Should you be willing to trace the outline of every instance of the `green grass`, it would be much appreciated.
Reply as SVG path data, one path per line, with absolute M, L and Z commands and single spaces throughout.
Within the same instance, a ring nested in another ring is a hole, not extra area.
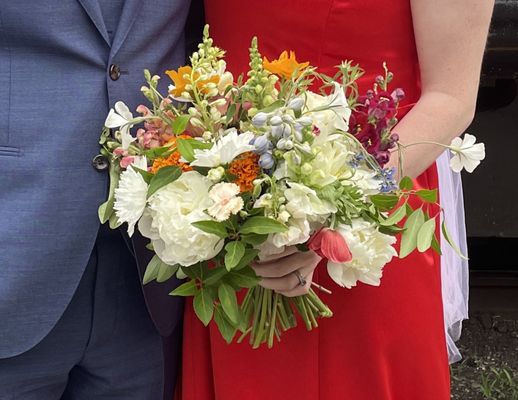
M 482 381 L 480 384 L 480 390 L 485 398 L 491 400 L 518 400 L 518 376 L 514 373 L 505 368 L 491 368 L 489 372 L 482 375 Z

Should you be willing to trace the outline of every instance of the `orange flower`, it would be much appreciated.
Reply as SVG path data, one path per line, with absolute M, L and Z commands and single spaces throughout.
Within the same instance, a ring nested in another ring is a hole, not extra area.
M 180 96 L 185 90 L 186 85 L 191 81 L 185 78 L 186 73 L 190 77 L 193 69 L 189 66 L 183 66 L 178 69 L 178 71 L 172 70 L 166 70 L 166 74 L 170 77 L 174 84 L 175 89 L 171 91 L 174 96 Z
M 183 66 L 178 69 L 178 71 L 172 70 L 166 71 L 166 74 L 170 77 L 174 85 L 174 89 L 170 92 L 175 96 L 180 96 L 185 90 L 187 84 L 191 83 L 190 77 L 192 73 L 193 80 L 197 80 L 200 74 L 195 71 L 193 75 L 191 66 Z M 218 85 L 220 81 L 219 75 L 212 75 L 209 79 L 201 80 L 196 83 L 196 86 L 202 93 L 207 94 L 209 90 L 205 87 L 209 83 L 213 83 Z M 190 78 L 184 79 L 186 74 Z
M 188 164 L 180 161 L 181 156 L 179 152 L 175 149 L 172 154 L 171 154 L 166 158 L 157 158 L 155 159 L 151 168 L 151 173 L 156 174 L 159 169 L 168 166 L 179 166 L 183 172 L 191 171 L 192 167 Z M 178 136 L 173 136 L 168 142 L 168 144 L 171 144 L 171 147 L 175 147 L 177 138 L 187 139 L 191 138 L 189 135 L 183 134 Z
M 278 59 L 270 61 L 264 56 L 263 64 L 264 68 L 274 74 L 278 75 L 287 79 L 291 79 L 296 70 L 298 75 L 309 65 L 309 62 L 300 63 L 296 61 L 296 56 L 294 51 L 290 51 L 289 56 L 287 51 L 283 51 Z
M 248 192 L 252 191 L 254 187 L 253 182 L 257 177 L 260 171 L 260 168 L 258 163 L 259 157 L 256 153 L 250 152 L 242 154 L 231 162 L 228 172 L 236 177 L 234 181 L 239 187 L 241 192 Z

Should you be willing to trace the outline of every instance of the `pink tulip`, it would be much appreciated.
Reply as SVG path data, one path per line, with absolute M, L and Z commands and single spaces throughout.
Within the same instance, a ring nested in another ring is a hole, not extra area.
M 337 231 L 327 228 L 323 228 L 312 235 L 308 243 L 309 249 L 315 251 L 320 256 L 336 263 L 344 263 L 352 260 L 352 255 L 343 236 Z

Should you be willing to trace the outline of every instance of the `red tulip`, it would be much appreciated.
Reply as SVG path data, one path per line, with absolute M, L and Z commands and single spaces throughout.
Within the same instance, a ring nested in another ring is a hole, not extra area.
M 308 243 L 308 247 L 320 256 L 337 263 L 344 263 L 352 260 L 352 255 L 343 236 L 337 231 L 327 228 L 323 228 L 312 235 Z

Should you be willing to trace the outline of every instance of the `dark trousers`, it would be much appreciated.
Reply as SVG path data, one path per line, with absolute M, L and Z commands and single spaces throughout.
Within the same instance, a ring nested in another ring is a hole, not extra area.
M 147 312 L 134 259 L 123 240 L 120 232 L 101 227 L 95 246 L 81 281 L 73 298 L 59 321 L 49 334 L 33 348 L 18 356 L 0 360 L 0 400 L 103 400 L 161 400 L 164 395 L 164 361 L 162 340 L 158 334 Z M 60 279 L 50 275 L 47 279 Z M 177 340 L 171 345 L 175 350 Z M 169 391 L 172 384 L 169 380 Z

